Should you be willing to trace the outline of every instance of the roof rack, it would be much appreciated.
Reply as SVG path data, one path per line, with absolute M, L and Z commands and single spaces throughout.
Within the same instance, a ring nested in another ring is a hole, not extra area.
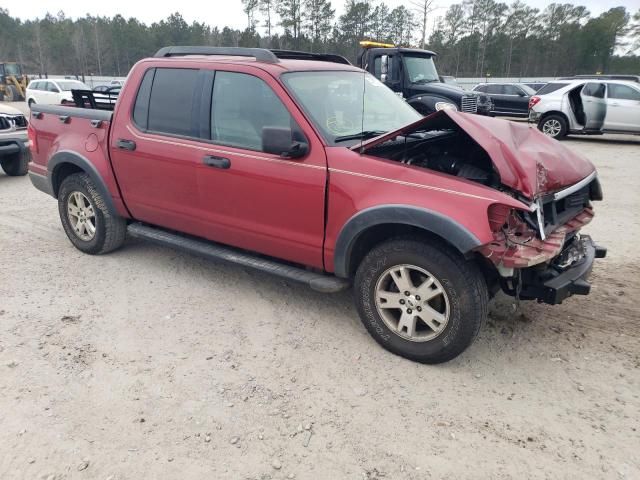
M 267 63 L 278 63 L 279 61 L 276 55 L 267 49 L 255 48 L 229 47 L 192 46 L 191 46 L 171 46 L 164 47 L 157 51 L 154 57 L 169 57 L 193 55 L 212 55 L 229 56 L 252 57 L 259 61 Z
M 302 51 L 286 50 L 272 49 L 270 51 L 279 59 L 307 60 L 322 61 L 352 65 L 345 57 L 336 54 L 304 52 Z

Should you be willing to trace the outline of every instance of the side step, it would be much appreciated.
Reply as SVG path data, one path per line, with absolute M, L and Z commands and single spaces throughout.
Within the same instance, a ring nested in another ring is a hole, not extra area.
M 262 257 L 207 241 L 179 235 L 157 228 L 138 223 L 133 223 L 128 226 L 127 231 L 130 236 L 147 240 L 159 245 L 172 247 L 196 255 L 217 260 L 222 260 L 265 272 L 291 280 L 307 284 L 314 290 L 325 293 L 333 293 L 347 289 L 350 285 L 347 280 L 333 276 L 317 273 Z

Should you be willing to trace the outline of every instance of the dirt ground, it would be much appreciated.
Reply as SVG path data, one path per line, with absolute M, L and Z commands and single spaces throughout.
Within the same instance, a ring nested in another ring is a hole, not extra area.
M 105 256 L 85 256 L 71 246 L 60 225 L 55 201 L 32 187 L 27 177 L 10 178 L 0 173 L 0 479 L 18 479 L 383 479 L 640 478 L 640 333 L 640 248 L 640 137 L 603 137 L 566 140 L 567 146 L 588 156 L 599 168 L 606 200 L 596 205 L 596 219 L 585 230 L 609 249 L 609 256 L 595 265 L 592 295 L 572 298 L 559 307 L 522 303 L 518 309 L 503 295 L 492 301 L 490 319 L 473 346 L 458 359 L 441 366 L 423 366 L 389 354 L 369 337 L 359 320 L 349 293 L 332 296 L 235 266 L 211 262 L 132 239 L 123 249 Z

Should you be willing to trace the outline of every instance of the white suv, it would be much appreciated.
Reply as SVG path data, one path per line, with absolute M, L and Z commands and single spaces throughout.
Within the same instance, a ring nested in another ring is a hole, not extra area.
M 557 139 L 563 138 L 566 134 L 588 134 L 617 133 L 640 134 L 640 83 L 617 80 L 582 79 L 578 80 L 559 80 L 548 83 L 529 100 L 529 121 L 537 123 L 538 129 L 547 135 Z
M 35 103 L 40 104 L 50 104 L 57 105 L 63 104 L 73 105 L 72 90 L 91 90 L 87 85 L 82 82 L 76 80 L 66 79 L 55 80 L 49 79 L 38 79 L 30 82 L 26 90 L 26 100 L 29 106 Z

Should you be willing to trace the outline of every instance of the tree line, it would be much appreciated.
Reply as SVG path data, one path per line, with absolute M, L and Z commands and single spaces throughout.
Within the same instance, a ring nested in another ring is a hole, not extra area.
M 241 0 L 247 24 L 244 29 L 208 25 L 204 22 L 187 23 L 179 12 L 149 26 L 135 18 L 93 16 L 71 19 L 62 12 L 26 21 L 11 16 L 8 10 L 0 8 L 0 61 L 15 60 L 23 64 L 27 73 L 39 75 L 57 74 L 125 76 L 135 62 L 168 45 L 199 45 L 257 47 L 339 53 L 354 61 L 359 49 L 358 42 L 365 39 L 430 49 L 437 52 L 440 73 L 458 76 L 555 76 L 582 73 L 640 73 L 640 10 L 633 15 L 623 7 L 612 8 L 598 16 L 591 16 L 586 7 L 569 4 L 552 4 L 542 10 L 527 5 L 517 0 L 509 5 L 495 0 L 467 0 L 451 6 L 444 12 L 436 8 L 433 0 L 407 0 L 407 4 L 392 9 L 382 1 L 347 0 L 343 13 L 338 15 L 330 0 Z

